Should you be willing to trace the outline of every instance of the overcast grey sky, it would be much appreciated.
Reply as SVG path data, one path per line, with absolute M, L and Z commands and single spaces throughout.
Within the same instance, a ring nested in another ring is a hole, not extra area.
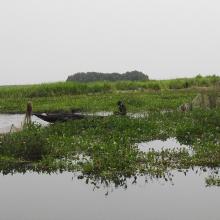
M 95 71 L 106 72 L 123 72 L 137 69 L 156 79 L 194 76 L 199 73 L 220 75 L 220 2 L 216 0 L 18 0 L 0 0 L 0 84 L 20 84 L 57 81 L 65 80 L 69 74 L 77 72 Z

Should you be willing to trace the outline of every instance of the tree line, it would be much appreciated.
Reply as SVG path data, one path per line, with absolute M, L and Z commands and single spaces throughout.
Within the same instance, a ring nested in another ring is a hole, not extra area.
M 134 71 L 126 72 L 122 74 L 116 73 L 108 73 L 94 72 L 90 72 L 84 73 L 86 72 L 81 72 L 68 76 L 67 81 L 87 82 L 102 81 L 121 81 L 125 80 L 136 81 L 140 81 L 149 80 L 149 79 L 148 75 L 144 74 L 143 72 L 137 71 L 136 70 Z

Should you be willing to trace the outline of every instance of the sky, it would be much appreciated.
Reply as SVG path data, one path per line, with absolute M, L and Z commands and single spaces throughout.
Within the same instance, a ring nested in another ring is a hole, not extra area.
M 198 74 L 207 75 L 213 74 L 220 75 L 220 15 L 219 11 L 220 1 L 214 0 L 86 0 L 0 0 L 0 85 L 15 84 L 24 84 L 63 81 L 70 75 L 77 72 L 95 71 L 100 72 L 123 72 L 135 70 L 142 71 L 152 79 L 163 79 L 183 77 L 192 77 Z

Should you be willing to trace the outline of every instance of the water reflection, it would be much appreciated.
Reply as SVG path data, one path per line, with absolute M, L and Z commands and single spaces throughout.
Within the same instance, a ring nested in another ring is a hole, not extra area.
M 189 174 L 194 173 L 194 175 L 201 175 L 207 178 L 212 177 L 219 178 L 220 168 L 215 168 L 197 167 L 193 167 L 188 169 L 181 169 L 174 171 L 170 169 L 161 173 L 149 172 L 141 173 L 137 172 L 137 173 L 129 176 L 125 176 L 121 173 L 116 173 L 110 178 L 105 177 L 98 174 L 92 174 L 77 172 L 71 172 L 73 176 L 77 179 L 85 182 L 85 184 L 91 185 L 95 188 L 99 189 L 100 188 L 122 188 L 127 189 L 130 184 L 136 184 L 139 180 L 144 178 L 146 183 L 154 181 L 165 182 L 169 183 L 174 186 L 175 182 L 175 174 L 178 172 L 183 173 L 185 177 Z M 31 172 L 42 174 L 50 174 L 67 172 L 68 167 L 54 166 L 50 165 L 50 166 L 41 165 L 43 166 L 38 166 L 35 164 L 27 162 L 11 162 L 11 161 L 7 163 L 6 161 L 2 162 L 0 160 L 0 173 L 3 175 L 14 175 L 20 173 L 25 174 Z M 77 165 L 77 161 L 73 161 L 75 162 L 68 163 L 74 166 L 78 166 Z M 82 160 L 88 160 L 83 157 L 78 161 L 80 164 Z M 203 181 L 205 182 L 205 178 Z
M 50 175 L 27 172 L 25 175 L 21 174 L 10 175 L 4 176 L 0 174 L 0 208 L 2 220 L 26 220 L 30 219 L 35 220 L 49 220 L 47 219 L 60 220 L 75 219 L 79 220 L 83 219 L 106 220 L 119 219 L 123 220 L 132 219 L 161 219 L 165 220 L 176 219 L 180 220 L 191 219 L 196 220 L 219 219 L 219 203 L 220 189 L 215 187 L 209 188 L 204 188 L 204 182 L 205 174 L 202 172 L 195 175 L 195 171 L 190 170 L 185 177 L 184 172 L 173 171 L 175 186 L 163 180 L 156 181 L 150 179 L 146 185 L 146 177 L 139 177 L 136 182 L 132 184 L 133 179 L 129 180 L 127 191 L 121 188 L 115 189 L 108 188 L 109 195 L 105 197 L 106 188 L 101 188 L 98 190 L 93 191 L 93 186 L 84 184 L 84 180 L 76 180 L 72 173 L 54 174 Z

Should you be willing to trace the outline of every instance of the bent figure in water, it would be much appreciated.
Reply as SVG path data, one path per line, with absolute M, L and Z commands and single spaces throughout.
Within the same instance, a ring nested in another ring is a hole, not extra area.
M 127 112 L 125 104 L 121 101 L 118 101 L 117 103 L 118 107 L 118 111 L 114 112 L 115 115 L 126 115 Z

